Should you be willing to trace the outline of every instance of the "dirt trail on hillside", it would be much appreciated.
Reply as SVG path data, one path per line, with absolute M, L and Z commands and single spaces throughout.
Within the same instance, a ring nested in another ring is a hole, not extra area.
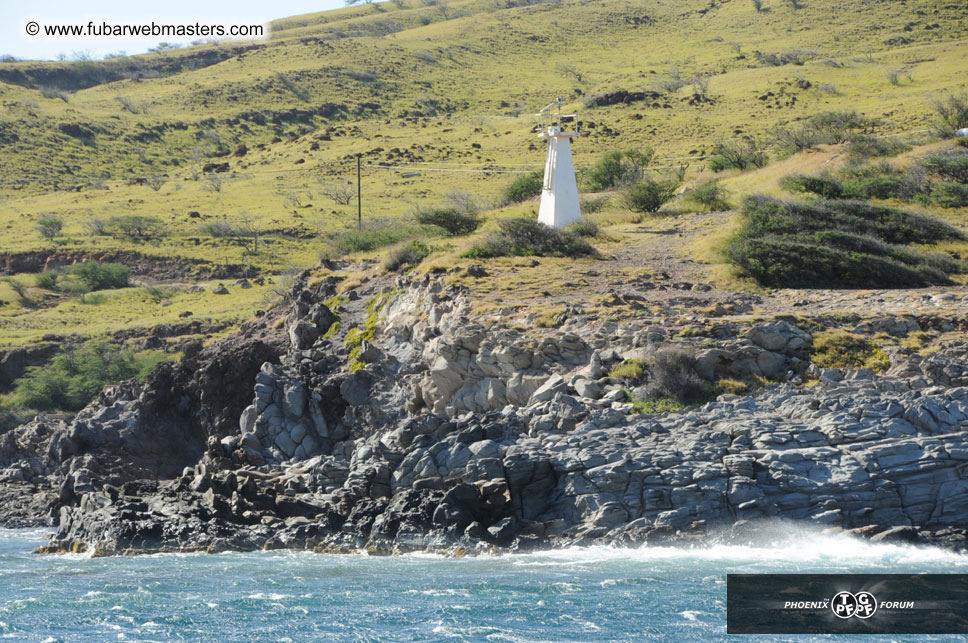
M 599 244 L 603 257 L 600 261 L 575 263 L 569 260 L 538 259 L 518 261 L 511 265 L 487 265 L 488 277 L 470 285 L 479 297 L 492 299 L 505 306 L 528 306 L 533 312 L 578 306 L 603 306 L 618 315 L 652 315 L 681 322 L 712 318 L 724 319 L 794 315 L 801 317 L 844 315 L 929 315 L 968 319 L 968 286 L 935 287 L 914 289 L 851 290 L 817 289 L 739 290 L 722 286 L 721 268 L 696 260 L 696 246 L 709 242 L 708 237 L 728 226 L 734 212 L 689 214 L 625 227 L 613 235 L 623 237 L 616 243 Z

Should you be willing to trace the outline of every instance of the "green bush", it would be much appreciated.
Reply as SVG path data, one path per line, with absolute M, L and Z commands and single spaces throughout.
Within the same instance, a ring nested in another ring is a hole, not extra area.
M 948 208 L 959 208 L 968 207 L 968 185 L 944 183 L 938 186 L 934 196 L 936 201 L 941 207 Z
M 674 197 L 679 186 L 677 182 L 661 180 L 646 180 L 628 186 L 622 195 L 624 204 L 632 211 L 643 213 L 656 213 L 663 205 Z
M 155 217 L 140 215 L 124 215 L 111 218 L 106 225 L 106 229 L 109 234 L 115 237 L 137 242 L 146 242 L 160 239 L 167 235 L 167 228 L 161 220 Z
M 140 355 L 116 349 L 105 341 L 88 343 L 79 348 L 58 355 L 46 365 L 29 369 L 27 374 L 18 380 L 16 388 L 11 396 L 12 406 L 47 411 L 78 411 L 89 403 L 105 386 L 134 378 L 143 379 L 156 364 L 164 359 L 164 353 L 154 352 Z
M 367 252 L 398 243 L 408 238 L 416 235 L 418 231 L 409 226 L 385 220 L 371 220 L 361 229 L 351 229 L 336 234 L 331 237 L 327 246 L 320 254 L 325 258 L 333 258 L 357 252 Z
M 63 269 L 49 270 L 36 275 L 35 282 L 37 286 L 48 290 L 77 293 L 83 293 L 100 290 L 123 288 L 130 285 L 130 270 L 127 266 L 117 263 L 104 263 L 93 261 L 73 265 Z
M 432 225 L 440 228 L 452 236 L 460 236 L 472 233 L 481 225 L 482 220 L 476 213 L 468 212 L 462 212 L 455 208 L 433 208 L 435 209 L 417 211 L 416 218 L 419 223 L 425 225 Z
M 731 207 L 727 200 L 727 192 L 717 179 L 706 179 L 695 184 L 686 195 L 686 200 L 703 209 L 715 212 L 727 210 Z
M 759 149 L 754 141 L 749 141 L 745 143 L 719 143 L 713 151 L 713 155 L 708 162 L 708 167 L 714 172 L 719 172 L 730 169 L 736 169 L 742 171 L 747 169 L 764 167 L 770 160 L 766 152 Z
M 798 193 L 812 193 L 828 199 L 886 199 L 895 198 L 907 201 L 926 196 L 932 190 L 924 170 L 915 164 L 902 171 L 892 167 L 889 163 L 883 162 L 875 165 L 860 167 L 849 167 L 842 171 L 839 179 L 824 173 L 818 176 L 790 175 L 781 180 L 780 186 L 788 191 Z
M 943 179 L 962 184 L 968 184 L 968 151 L 953 150 L 947 153 L 925 158 L 921 161 L 921 165 L 926 171 Z
M 593 214 L 601 211 L 610 199 L 606 196 L 602 196 L 600 197 L 587 197 L 581 198 L 580 205 L 581 203 L 581 211 L 586 214 Z
M 812 193 L 830 199 L 842 198 L 844 195 L 844 190 L 842 184 L 836 179 L 828 175 L 810 176 L 801 174 L 787 175 L 780 181 L 780 185 L 784 190 L 795 193 Z
M 0 434 L 27 422 L 31 419 L 34 414 L 29 409 L 17 408 L 10 408 L 0 403 Z
M 36 228 L 43 238 L 52 241 L 59 235 L 62 230 L 64 223 L 60 218 L 51 214 L 43 215 L 38 218 Z
M 44 272 L 37 274 L 35 278 L 35 285 L 39 288 L 53 291 L 57 291 L 60 274 L 59 270 L 49 270 Z
M 427 245 L 420 241 L 415 240 L 407 244 L 390 252 L 384 263 L 384 267 L 389 271 L 401 271 L 406 268 L 417 265 L 426 257 L 430 254 L 431 250 Z
M 600 231 L 598 226 L 595 222 L 585 219 L 584 219 L 567 227 L 565 231 L 579 236 L 591 238 L 597 237 Z
M 612 151 L 605 154 L 587 173 L 587 179 L 590 190 L 596 192 L 634 183 L 642 179 L 644 169 L 652 160 L 655 152 L 651 149 L 641 150 Z
M 576 257 L 595 254 L 594 248 L 584 239 L 576 233 L 565 230 L 558 230 L 532 219 L 522 218 L 514 218 L 498 221 L 500 231 L 487 237 L 484 241 L 474 246 L 463 255 L 467 258 L 489 258 L 503 256 L 533 256 Z
M 818 133 L 825 143 L 834 144 L 849 142 L 862 138 L 861 133 L 869 130 L 876 124 L 872 120 L 862 116 L 855 110 L 821 112 L 812 116 L 807 119 L 808 125 Z
M 934 102 L 935 116 L 934 130 L 941 138 L 953 138 L 959 129 L 968 128 L 968 94 L 955 95 L 951 94 Z
M 948 224 L 911 212 L 852 200 L 830 201 L 821 199 L 811 204 L 789 203 L 761 195 L 755 195 L 745 200 L 744 211 L 746 220 L 742 229 L 726 244 L 725 255 L 744 273 L 763 285 L 773 287 L 816 288 L 832 287 L 865 288 L 910 287 L 951 283 L 948 274 L 964 272 L 965 265 L 942 255 L 909 250 L 901 244 L 930 243 L 948 239 L 964 239 L 963 233 Z
M 92 291 L 122 288 L 129 286 L 130 270 L 127 266 L 117 263 L 103 263 L 95 262 L 85 262 L 69 267 L 68 273 L 78 278 Z
M 543 187 L 543 172 L 535 172 L 520 176 L 508 185 L 504 192 L 505 200 L 510 203 L 519 203 L 535 197 L 541 194 Z
M 877 137 L 866 135 L 859 135 L 851 139 L 848 149 L 848 156 L 853 160 L 863 160 L 878 157 L 895 156 L 910 149 L 910 146 L 895 138 Z

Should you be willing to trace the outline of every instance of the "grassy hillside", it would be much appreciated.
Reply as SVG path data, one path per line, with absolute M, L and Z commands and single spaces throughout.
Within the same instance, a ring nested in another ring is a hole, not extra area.
M 322 257 L 420 237 L 425 269 L 453 266 L 502 217 L 533 214 L 537 203 L 502 206 L 503 189 L 520 173 L 542 168 L 544 151 L 532 130 L 532 113 L 560 95 L 579 115 L 582 137 L 574 146 L 576 165 L 586 170 L 608 151 L 652 148 L 657 177 L 682 167 L 687 188 L 711 175 L 706 158 L 720 143 L 757 143 L 773 162 L 760 170 L 724 173 L 727 204 L 736 207 L 752 192 L 780 195 L 782 176 L 841 168 L 847 159 L 843 146 L 821 147 L 793 155 L 776 144 L 775 128 L 793 129 L 818 112 L 851 109 L 870 119 L 866 134 L 922 144 L 930 139 L 934 99 L 968 89 L 963 62 L 968 54 L 968 15 L 958 3 L 936 0 L 834 2 L 765 0 L 760 11 L 748 0 L 563 0 L 552 2 L 469 0 L 399 0 L 277 20 L 268 42 L 211 44 L 106 61 L 0 62 L 0 258 L 28 256 L 53 265 L 79 257 L 138 252 L 138 257 L 194 262 L 181 275 L 145 270 L 130 288 L 95 297 L 43 292 L 32 274 L 16 274 L 0 287 L 0 346 L 23 345 L 51 333 L 89 338 L 181 319 L 185 311 L 206 322 L 200 336 L 264 309 L 280 288 L 271 284 L 243 290 L 226 280 L 230 295 L 213 295 L 214 275 L 276 276 L 314 265 Z M 594 262 L 611 262 L 617 279 L 635 275 L 636 263 L 658 258 L 637 250 L 643 221 L 612 193 L 593 219 L 601 225 Z M 740 222 L 735 210 L 686 228 L 697 232 L 679 249 L 703 266 L 706 279 L 731 287 L 748 287 L 725 267 L 718 249 Z M 473 199 L 485 223 L 474 238 L 451 238 L 413 221 L 414 210 Z M 536 287 L 525 267 L 512 260 L 491 260 L 503 282 L 480 287 L 499 301 L 528 302 Z M 363 156 L 363 214 L 370 236 L 335 239 L 356 226 L 356 155 Z M 964 208 L 940 208 L 927 201 L 910 206 L 963 226 Z M 569 260 L 547 260 L 539 277 L 567 274 Z M 38 232 L 38 222 L 53 215 L 64 225 L 46 238 Z M 938 245 L 951 253 L 964 252 L 965 242 L 947 240 Z M 665 212 L 698 209 L 679 198 Z M 152 229 L 144 235 L 124 227 L 134 221 Z M 386 252 L 380 248 L 357 253 L 357 259 Z M 187 291 L 196 282 L 207 286 L 203 293 Z M 921 152 L 899 156 L 902 166 Z M 12 290 L 27 288 L 25 301 Z

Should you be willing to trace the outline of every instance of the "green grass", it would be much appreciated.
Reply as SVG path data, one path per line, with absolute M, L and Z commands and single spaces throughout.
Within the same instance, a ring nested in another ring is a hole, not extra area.
M 349 359 L 349 366 L 352 373 L 366 367 L 366 362 L 360 357 L 363 342 L 372 342 L 376 335 L 377 327 L 382 311 L 392 298 L 400 292 L 397 291 L 390 291 L 376 295 L 367 303 L 367 317 L 362 325 L 348 330 L 345 337 L 345 345 L 350 350 Z
M 220 324 L 242 322 L 276 296 L 272 285 L 258 286 L 245 290 L 226 282 L 230 294 L 217 296 L 210 291 L 219 281 L 200 282 L 206 291 L 196 293 L 188 292 L 188 284 L 172 285 L 170 296 L 159 300 L 154 291 L 144 287 L 136 286 L 90 294 L 78 297 L 45 293 L 32 286 L 26 286 L 27 295 L 39 304 L 32 308 L 22 306 L 8 283 L 0 282 L 0 300 L 8 302 L 0 307 L 0 346 L 18 346 L 40 341 L 44 335 L 52 334 L 64 336 L 101 337 L 115 331 L 142 328 L 147 329 L 159 324 L 177 324 L 187 320 L 180 315 L 191 312 L 189 319 Z M 16 283 L 33 284 L 33 275 L 19 275 L 12 278 Z
M 860 0 L 847 13 L 833 0 L 814 0 L 797 10 L 784 1 L 758 13 L 746 2 L 641 3 L 567 0 L 559 4 L 452 0 L 446 13 L 421 3 L 366 5 L 277 20 L 265 45 L 211 44 L 111 61 L 17 62 L 0 64 L 0 235 L 3 252 L 138 252 L 147 256 L 247 265 L 273 276 L 312 266 L 320 257 L 347 254 L 368 258 L 414 240 L 427 245 L 435 233 L 413 222 L 412 211 L 437 207 L 458 187 L 484 205 L 482 232 L 455 242 L 453 262 L 507 218 L 531 215 L 532 203 L 494 210 L 517 175 L 537 184 L 533 174 L 510 175 L 496 171 L 541 171 L 545 156 L 530 115 L 557 95 L 565 98 L 564 112 L 578 111 L 582 135 L 573 145 L 575 165 L 585 172 L 613 150 L 655 150 L 654 167 L 676 166 L 643 173 L 664 182 L 684 163 L 688 187 L 719 144 L 778 155 L 769 133 L 805 122 L 819 114 L 855 111 L 878 136 L 935 127 L 933 98 L 958 97 L 968 46 L 968 24 L 958 3 L 924 0 L 897 3 Z M 189 283 L 161 283 L 173 293 L 160 301 L 138 286 L 75 297 L 35 286 L 33 274 L 14 277 L 25 298 L 0 281 L 0 346 L 22 345 L 49 333 L 90 337 L 157 323 L 177 323 L 189 310 L 197 320 L 240 321 L 275 297 L 270 285 L 218 295 L 185 292 Z M 733 201 L 760 189 L 777 190 L 771 168 L 747 168 L 723 172 L 721 182 Z M 684 80 L 707 74 L 709 99 L 695 104 L 689 83 L 675 90 L 660 88 L 672 71 Z M 610 193 L 584 197 L 589 211 L 605 206 L 611 220 L 628 223 L 628 209 Z M 798 64 L 775 66 L 758 62 L 751 51 L 786 53 L 800 49 L 820 52 Z M 621 90 L 661 95 L 631 102 L 585 107 L 585 97 Z M 357 232 L 356 155 L 362 155 L 362 232 Z M 953 188 L 940 195 L 956 222 L 964 195 Z M 64 224 L 50 239 L 35 227 L 52 212 Z M 797 155 L 784 173 L 813 171 L 811 156 Z M 964 254 L 966 243 L 954 239 L 926 245 Z M 246 234 L 214 236 L 205 231 L 220 223 Z M 897 68 L 913 79 L 892 86 L 885 73 Z M 940 28 L 904 30 L 926 14 Z M 335 198 L 328 186 L 349 184 L 354 188 Z M 643 157 L 621 156 L 623 172 Z
M 636 381 L 640 380 L 645 372 L 645 364 L 643 360 L 625 360 L 617 364 L 612 367 L 609 372 L 609 376 L 614 378 L 625 379 Z
M 810 360 L 819 366 L 829 368 L 866 368 L 879 371 L 889 367 L 890 363 L 885 353 L 871 340 L 862 336 L 842 331 L 825 331 L 814 335 L 814 341 Z

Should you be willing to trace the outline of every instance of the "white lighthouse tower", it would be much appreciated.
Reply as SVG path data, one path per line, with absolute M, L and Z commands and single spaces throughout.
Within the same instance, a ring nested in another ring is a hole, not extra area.
M 539 138 L 546 140 L 548 147 L 538 221 L 553 228 L 564 228 L 582 219 L 577 185 L 570 147 L 570 139 L 581 135 L 575 131 L 564 131 L 564 121 L 575 121 L 575 115 L 562 116 L 560 111 L 563 100 L 559 98 L 537 114 L 540 129 Z M 548 115 L 548 111 L 557 106 L 557 114 Z M 546 125 L 545 120 L 551 120 Z

